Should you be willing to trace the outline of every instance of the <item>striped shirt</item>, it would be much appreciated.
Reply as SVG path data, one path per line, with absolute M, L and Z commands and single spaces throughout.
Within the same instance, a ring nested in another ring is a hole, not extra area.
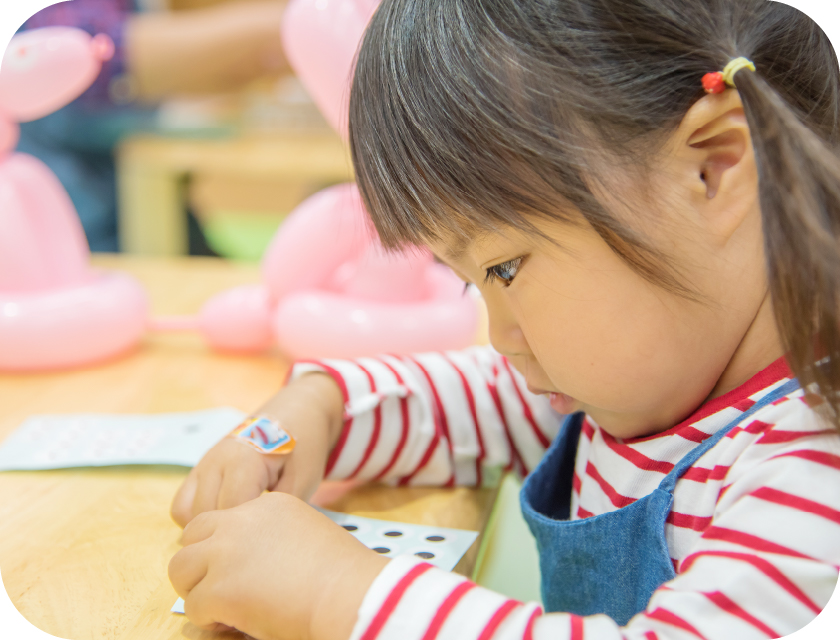
M 544 614 L 538 605 L 517 602 L 408 556 L 392 560 L 371 586 L 360 609 L 352 640 L 584 640 L 760 639 L 781 637 L 804 627 L 825 607 L 837 583 L 840 569 L 840 435 L 813 410 L 820 399 L 799 389 L 747 418 L 706 454 L 678 481 L 665 534 L 677 577 L 656 590 L 647 608 L 622 628 L 605 616 L 579 617 L 564 613 Z M 481 485 L 492 469 L 502 468 L 526 473 L 534 468 L 557 432 L 561 419 L 542 397 L 533 396 L 507 360 L 487 346 L 459 352 L 296 363 L 292 378 L 315 370 L 330 373 L 343 390 L 346 412 L 344 429 L 328 463 L 328 478 L 377 480 L 400 485 Z M 572 516 L 575 520 L 619 509 L 652 492 L 677 461 L 710 435 L 736 419 L 763 396 L 790 379 L 791 373 L 782 359 L 730 393 L 708 402 L 683 423 L 653 437 L 616 440 L 587 417 L 578 446 L 572 496 Z

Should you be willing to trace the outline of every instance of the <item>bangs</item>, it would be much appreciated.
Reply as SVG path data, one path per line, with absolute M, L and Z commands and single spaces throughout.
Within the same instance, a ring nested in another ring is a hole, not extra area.
M 508 226 L 534 231 L 529 216 L 564 217 L 563 211 L 582 207 L 590 194 L 581 181 L 581 166 L 570 151 L 581 146 L 565 134 L 574 129 L 575 116 L 560 109 L 550 86 L 539 87 L 538 76 L 549 72 L 557 85 L 558 71 L 532 55 L 526 61 L 521 46 L 498 29 L 495 24 L 517 25 L 516 8 L 503 15 L 491 16 L 477 3 L 447 3 L 400 0 L 382 4 L 368 29 L 359 54 L 350 101 L 350 144 L 357 180 L 369 214 L 385 246 L 392 248 L 451 237 L 463 240 Z
M 665 11 L 644 0 L 507 0 L 383 0 L 369 25 L 359 51 L 350 98 L 349 128 L 352 159 L 363 202 L 385 248 L 396 249 L 438 241 L 465 243 L 483 233 L 512 228 L 534 233 L 537 219 L 590 225 L 614 252 L 651 283 L 690 298 L 696 297 L 675 266 L 677 261 L 653 245 L 640 223 L 659 224 L 657 206 L 639 205 L 631 211 L 611 212 L 595 194 L 610 195 L 609 202 L 622 198 L 619 184 L 648 185 L 650 162 L 704 91 L 700 80 L 709 69 L 723 68 L 728 54 L 710 54 L 703 45 L 714 39 L 716 25 L 710 3 L 666 2 Z M 688 36 L 680 12 L 690 13 L 707 30 Z

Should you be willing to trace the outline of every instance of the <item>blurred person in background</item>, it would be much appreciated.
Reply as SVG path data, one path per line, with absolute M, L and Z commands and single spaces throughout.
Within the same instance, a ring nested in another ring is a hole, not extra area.
M 254 0 L 227 3 L 181 11 L 144 11 L 143 0 L 70 0 L 45 8 L 25 22 L 23 30 L 55 26 L 73 26 L 92 34 L 105 33 L 114 40 L 115 53 L 93 85 L 73 103 L 43 119 L 21 125 L 20 151 L 39 157 L 54 171 L 69 193 L 78 212 L 93 251 L 118 251 L 114 149 L 123 135 L 156 129 L 155 102 L 171 96 L 214 94 L 236 90 L 261 77 L 288 74 L 278 29 L 286 0 Z

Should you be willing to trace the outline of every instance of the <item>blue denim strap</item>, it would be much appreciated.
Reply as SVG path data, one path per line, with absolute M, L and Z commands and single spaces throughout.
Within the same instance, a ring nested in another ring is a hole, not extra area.
M 659 486 L 660 489 L 669 492 L 673 492 L 677 481 L 707 452 L 712 448 L 740 423 L 768 405 L 800 388 L 799 380 L 793 379 L 769 393 L 730 423 L 709 437 L 696 447 L 677 463 L 674 468 L 662 481 Z

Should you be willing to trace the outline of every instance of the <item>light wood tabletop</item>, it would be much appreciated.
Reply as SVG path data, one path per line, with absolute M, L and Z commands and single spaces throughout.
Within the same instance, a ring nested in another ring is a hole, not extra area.
M 0 569 L 4 585 L 17 609 L 34 625 L 58 637 L 73 640 L 101 639 L 158 640 L 185 638 L 193 640 L 242 636 L 203 632 L 169 610 L 176 597 L 165 572 L 169 560 L 179 547 L 180 530 L 168 517 L 169 502 L 188 471 L 183 468 L 127 466 L 110 468 L 0 473 Z M 252 411 L 279 388 L 289 364 L 277 353 L 245 358 L 211 353 L 197 335 L 150 335 L 134 353 L 104 364 L 70 372 L 19 375 L 0 374 L 0 441 L 30 415 L 44 413 L 106 412 L 110 413 L 150 413 L 197 410 L 225 405 Z M 322 495 L 326 507 L 365 516 L 422 524 L 481 530 L 487 522 L 495 493 L 491 490 L 364 487 L 352 488 L 331 486 Z M 101 255 L 94 260 L 99 267 L 123 269 L 135 275 L 149 290 L 154 314 L 193 314 L 210 295 L 227 288 L 259 280 L 258 267 L 237 265 L 214 259 L 182 258 L 158 259 Z M 476 544 L 455 570 L 468 575 L 475 564 Z

